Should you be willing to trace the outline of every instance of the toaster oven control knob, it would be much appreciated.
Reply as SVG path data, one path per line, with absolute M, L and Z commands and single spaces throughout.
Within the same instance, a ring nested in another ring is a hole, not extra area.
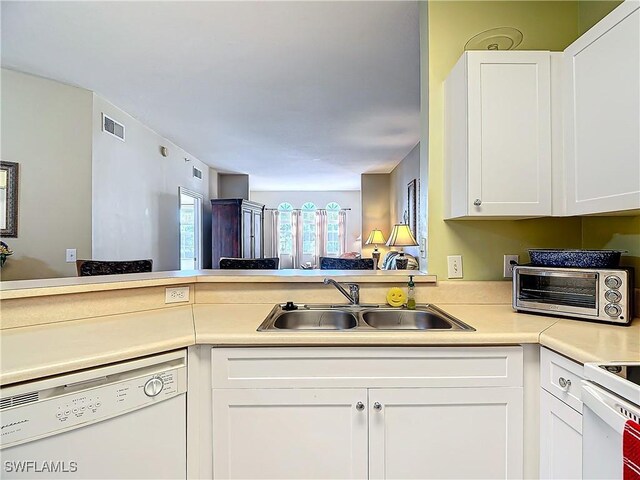
M 161 393 L 164 386 L 163 379 L 156 377 L 150 379 L 145 383 L 144 388 L 144 393 L 150 397 L 154 397 Z
M 605 278 L 605 284 L 608 288 L 613 289 L 618 289 L 622 284 L 620 277 L 614 275 L 610 275 Z
M 622 294 L 619 291 L 615 290 L 609 290 L 605 292 L 605 298 L 608 302 L 613 303 L 619 303 L 622 298 Z
M 611 317 L 618 317 L 622 312 L 622 310 L 620 306 L 616 304 L 611 304 L 611 303 L 606 305 L 604 310 L 607 315 Z

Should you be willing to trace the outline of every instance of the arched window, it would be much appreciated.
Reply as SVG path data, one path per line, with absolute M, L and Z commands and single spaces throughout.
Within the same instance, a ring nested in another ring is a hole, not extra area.
M 340 205 L 335 202 L 331 202 L 326 206 L 327 218 L 327 246 L 326 250 L 328 255 L 340 255 L 339 229 L 339 213 L 341 209 Z
M 302 205 L 303 238 L 303 254 L 307 255 L 311 255 L 315 254 L 316 219 L 316 212 L 317 208 L 316 205 L 311 202 L 307 202 Z
M 293 207 L 289 202 L 285 202 L 278 205 L 279 217 L 279 254 L 285 254 L 289 255 L 292 254 L 292 217 Z

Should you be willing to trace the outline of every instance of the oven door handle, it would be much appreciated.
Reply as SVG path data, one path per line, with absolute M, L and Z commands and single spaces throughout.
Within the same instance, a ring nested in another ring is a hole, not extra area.
M 635 414 L 640 415 L 636 407 L 634 407 L 621 399 L 606 392 L 589 382 L 582 381 L 582 400 L 584 405 L 617 432 L 621 435 L 623 434 L 625 425 L 628 418 L 623 415 L 614 409 L 611 404 L 618 405 Z

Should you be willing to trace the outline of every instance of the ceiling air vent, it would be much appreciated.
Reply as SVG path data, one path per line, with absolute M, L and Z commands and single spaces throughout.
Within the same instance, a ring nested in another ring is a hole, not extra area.
M 102 130 L 107 133 L 125 142 L 125 128 L 123 124 L 119 123 L 106 115 L 105 113 L 102 113 Z
M 195 167 L 193 167 L 193 177 L 200 179 L 202 179 L 202 171 L 199 169 Z

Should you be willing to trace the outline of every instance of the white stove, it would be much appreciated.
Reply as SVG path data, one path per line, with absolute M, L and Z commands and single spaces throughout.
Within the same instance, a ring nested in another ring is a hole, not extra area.
M 583 418 L 583 479 L 603 479 L 622 478 L 622 436 L 625 424 L 628 419 L 640 423 L 640 361 L 636 362 L 613 362 L 604 364 L 590 363 L 584 365 L 585 379 L 582 383 L 582 399 L 584 403 Z

